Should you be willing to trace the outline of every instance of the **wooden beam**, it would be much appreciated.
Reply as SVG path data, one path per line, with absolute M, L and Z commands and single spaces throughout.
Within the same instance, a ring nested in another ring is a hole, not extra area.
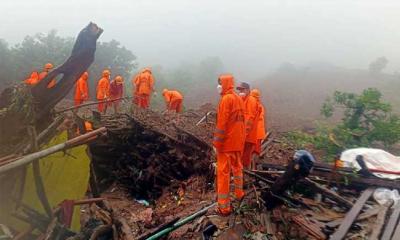
M 358 216 L 355 222 L 367 219 L 376 215 L 380 212 L 380 210 L 379 208 L 375 208 L 366 211 Z M 337 227 L 340 226 L 343 221 L 343 218 L 342 218 L 332 221 L 325 224 L 327 227 L 332 229 Z
M 400 224 L 398 224 L 394 234 L 392 238 L 392 240 L 400 239 Z
M 269 184 L 273 184 L 275 182 L 270 180 L 269 180 L 259 175 L 254 173 L 254 172 L 244 169 L 243 168 L 243 173 L 248 174 L 248 175 L 253 177 L 259 180 Z
M 94 105 L 101 103 L 108 103 L 120 100 L 129 99 L 133 97 L 122 97 L 120 98 L 108 100 L 99 101 L 87 103 L 76 106 L 69 107 L 55 112 L 57 114 L 63 113 L 68 111 L 75 110 L 80 108 L 89 106 Z
M 398 223 L 400 212 L 400 202 L 398 202 L 394 207 L 394 209 L 387 224 L 384 232 L 382 236 L 381 240 L 390 240 L 395 229 Z
M 363 192 L 356 202 L 353 207 L 347 214 L 345 218 L 342 223 L 337 230 L 331 237 L 330 240 L 340 240 L 344 239 L 348 231 L 359 214 L 363 207 L 366 202 L 374 192 L 375 188 L 369 188 Z
M 337 202 L 342 204 L 347 208 L 351 208 L 353 207 L 353 203 L 350 201 L 337 194 L 336 192 L 332 191 L 325 187 L 307 178 L 303 180 L 300 181 L 310 186 L 319 192 L 322 193 L 329 198 L 330 198 L 337 201 Z
M 373 230 L 369 238 L 367 239 L 372 240 L 378 240 L 384 226 L 386 216 L 390 207 L 391 206 L 385 206 L 380 209 L 381 210 L 378 214 L 377 218 L 373 226 Z
M 339 183 L 344 184 L 348 181 L 350 185 L 351 184 L 362 186 L 368 186 L 383 187 L 393 189 L 400 189 L 400 181 L 396 180 L 391 180 L 379 178 L 378 177 L 374 178 L 370 178 L 359 175 L 353 173 L 347 172 L 347 169 L 344 170 L 340 167 L 336 173 L 335 173 L 338 179 Z M 319 165 L 322 163 L 318 163 L 317 165 L 310 174 L 310 176 L 315 176 L 327 178 L 333 178 L 334 174 L 331 169 L 320 168 Z M 262 165 L 263 168 L 271 168 L 279 170 L 285 170 L 286 166 L 276 164 L 272 164 L 264 163 Z

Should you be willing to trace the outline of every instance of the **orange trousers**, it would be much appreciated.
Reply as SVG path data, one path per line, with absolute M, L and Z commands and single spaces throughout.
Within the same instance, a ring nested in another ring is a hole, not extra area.
M 261 145 L 263 144 L 261 144 L 263 140 L 261 139 L 257 139 L 257 141 L 255 145 L 254 152 L 256 155 L 260 155 L 261 153 Z
M 138 96 L 138 106 L 142 108 L 148 108 L 150 104 L 150 95 L 142 94 Z
M 244 168 L 246 169 L 250 169 L 251 166 L 252 156 L 254 152 L 255 148 L 255 144 L 253 143 L 246 142 L 245 144 L 243 153 L 242 158 L 242 163 Z
M 179 100 L 176 100 L 170 103 L 169 110 L 172 110 L 177 112 L 175 113 L 180 113 L 182 110 L 182 104 L 183 100 L 181 99 L 177 99 Z
M 74 104 L 75 106 L 79 106 L 79 105 L 83 104 L 84 100 L 82 99 L 75 99 Z
M 107 109 L 107 107 L 111 104 L 107 102 L 106 103 L 102 102 L 104 103 L 98 103 L 98 111 L 102 113 L 105 113 Z M 100 101 L 104 101 L 105 99 L 101 100 L 97 100 Z
M 244 195 L 243 186 L 243 168 L 241 160 L 241 152 L 222 152 L 217 154 L 217 194 L 218 208 L 220 212 L 224 214 L 228 214 L 231 212 L 230 199 L 230 172 L 232 171 L 233 178 L 234 184 L 234 190 L 235 196 L 238 200 L 242 199 Z

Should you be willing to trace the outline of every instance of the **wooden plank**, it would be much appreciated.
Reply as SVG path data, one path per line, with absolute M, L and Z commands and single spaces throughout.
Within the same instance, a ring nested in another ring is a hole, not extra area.
M 394 234 L 392 238 L 392 240 L 400 239 L 400 224 L 398 224 Z
M 342 204 L 347 208 L 351 208 L 353 207 L 353 203 L 350 201 L 342 197 L 335 192 L 330 190 L 327 188 L 307 178 L 301 181 L 310 186 L 321 193 L 322 193 L 328 197 Z
M 359 214 L 367 200 L 368 200 L 373 193 L 375 189 L 373 188 L 369 188 L 363 192 L 356 202 L 353 207 L 347 214 L 344 220 L 335 233 L 331 236 L 330 240 L 339 240 L 344 239 L 348 231 L 355 220 Z
M 343 172 L 341 168 L 335 173 L 340 183 L 344 184 L 347 182 L 352 185 L 365 186 L 370 186 L 383 187 L 393 189 L 400 189 L 400 180 L 391 180 L 379 178 L 378 177 L 374 178 L 370 178 L 358 175 L 353 174 L 347 174 L 347 169 Z M 322 169 L 317 167 L 313 169 L 309 176 L 314 176 L 323 177 L 328 179 L 334 177 L 334 174 L 331 169 Z M 279 170 L 285 170 L 286 166 L 274 164 L 262 163 L 263 168 L 271 168 Z
M 385 206 L 383 207 L 382 207 L 380 212 L 379 212 L 376 220 L 373 227 L 373 230 L 369 238 L 367 239 L 372 240 L 378 240 L 384 226 L 386 216 L 390 207 L 391 206 Z
M 395 229 L 397 225 L 400 213 L 400 202 L 398 202 L 395 206 L 393 211 L 387 224 L 384 232 L 382 236 L 381 240 L 390 240 Z
M 367 210 L 366 212 L 359 215 L 355 221 L 355 222 L 367 219 L 374 216 L 378 214 L 380 210 L 380 208 L 375 208 L 373 209 Z M 331 229 L 338 227 L 343 222 L 343 218 L 326 223 L 328 224 L 325 225 L 329 228 L 333 228 Z
M 301 215 L 297 215 L 292 217 L 293 222 L 300 226 L 301 228 L 314 238 L 318 240 L 322 240 L 326 239 L 326 235 L 321 231 L 321 227 L 316 222 L 318 221 L 314 220 L 310 220 Z

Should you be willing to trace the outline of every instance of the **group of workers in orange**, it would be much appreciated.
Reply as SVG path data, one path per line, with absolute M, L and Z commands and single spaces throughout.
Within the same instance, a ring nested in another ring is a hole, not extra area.
M 234 84 L 234 77 L 229 74 L 219 76 L 217 89 L 221 97 L 217 109 L 217 117 L 216 128 L 214 134 L 213 145 L 217 158 L 217 200 L 218 204 L 217 211 L 220 215 L 226 216 L 230 214 L 232 210 L 230 199 L 230 172 L 232 172 L 235 198 L 240 201 L 244 197 L 243 182 L 243 168 L 251 169 L 253 155 L 260 154 L 261 142 L 266 137 L 264 121 L 265 110 L 260 101 L 260 92 L 256 89 L 250 90 L 250 84 L 243 82 L 235 89 L 239 92 L 235 93 Z
M 102 71 L 102 76 L 97 83 L 96 92 L 96 98 L 98 102 L 98 111 L 102 113 L 106 113 L 108 107 L 113 106 L 115 112 L 119 112 L 120 103 L 124 95 L 124 78 L 120 75 L 116 75 L 114 79 L 111 81 L 111 71 L 106 69 Z M 149 108 L 151 100 L 151 96 L 156 94 L 154 86 L 154 79 L 151 68 L 147 67 L 141 70 L 132 80 L 132 87 L 133 103 L 139 107 L 145 109 Z M 89 89 L 88 82 L 89 76 L 88 72 L 84 72 L 77 81 L 75 86 L 74 105 L 78 106 L 89 100 Z M 162 92 L 166 105 L 166 109 L 171 112 L 179 113 L 182 111 L 183 95 L 176 90 L 172 90 L 164 89 Z M 53 68 L 53 64 L 47 63 L 40 74 L 36 71 L 32 72 L 29 78 L 24 81 L 27 84 L 33 86 L 40 82 L 48 73 Z M 55 79 L 52 79 L 46 88 L 53 88 L 56 84 Z
M 146 68 L 142 69 L 132 80 L 133 93 L 132 91 L 133 99 L 133 103 L 141 108 L 145 109 L 150 106 L 151 98 L 152 95 L 157 95 L 154 87 L 154 83 L 155 83 L 151 68 Z M 164 98 L 166 105 L 166 109 L 169 111 L 179 113 L 182 111 L 183 95 L 179 92 L 177 90 L 173 90 L 163 89 L 162 94 Z
M 260 91 L 256 89 L 251 90 L 248 83 L 242 82 L 236 87 L 237 93 L 235 91 L 234 75 L 227 74 L 219 76 L 217 89 L 220 96 L 220 100 L 217 109 L 217 115 L 216 128 L 214 134 L 213 144 L 217 159 L 217 199 L 218 205 L 217 210 L 220 215 L 229 215 L 232 210 L 230 198 L 230 176 L 232 171 L 235 199 L 240 200 L 244 197 L 243 182 L 243 168 L 248 169 L 252 167 L 252 160 L 254 155 L 260 154 L 261 150 L 261 143 L 265 139 L 266 135 L 265 121 L 264 116 L 266 111 L 260 100 Z M 123 89 L 123 85 L 124 81 L 122 76 L 118 75 L 110 82 L 111 72 L 105 69 L 102 73 L 102 77 L 98 82 L 96 90 L 96 97 L 98 101 L 98 110 L 104 114 L 109 106 L 114 104 L 114 112 L 118 111 L 120 101 L 124 94 Z M 143 68 L 132 80 L 132 87 L 133 103 L 139 107 L 144 109 L 149 108 L 152 94 L 156 95 L 154 84 L 154 78 L 150 68 Z M 182 111 L 183 97 L 181 93 L 175 90 L 164 89 L 162 92 L 166 105 L 167 111 L 179 113 Z M 79 105 L 89 99 L 88 82 L 89 74 L 85 71 L 77 81 L 75 92 L 75 105 Z M 29 79 L 25 80 L 26 84 L 34 85 L 44 78 L 52 67 L 51 63 L 46 64 L 42 73 L 38 74 L 34 72 Z M 54 86 L 55 85 L 48 85 L 49 89 Z

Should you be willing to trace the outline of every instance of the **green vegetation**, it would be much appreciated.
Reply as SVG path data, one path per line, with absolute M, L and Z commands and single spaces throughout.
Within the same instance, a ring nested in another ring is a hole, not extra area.
M 361 94 L 349 93 L 336 91 L 333 95 L 333 97 L 326 100 L 321 109 L 321 114 L 327 118 L 331 118 L 336 110 L 340 110 L 343 115 L 341 122 L 334 126 L 324 125 L 318 126 L 316 134 L 312 135 L 299 132 L 293 132 L 288 135 L 287 139 L 299 147 L 303 147 L 307 144 L 312 144 L 314 148 L 325 151 L 326 159 L 333 159 L 334 155 L 338 154 L 343 150 L 349 148 L 383 146 L 388 149 L 394 144 L 400 141 L 400 118 L 392 113 L 392 108 L 390 104 L 382 101 L 382 95 L 377 89 L 369 88 L 364 90 Z

